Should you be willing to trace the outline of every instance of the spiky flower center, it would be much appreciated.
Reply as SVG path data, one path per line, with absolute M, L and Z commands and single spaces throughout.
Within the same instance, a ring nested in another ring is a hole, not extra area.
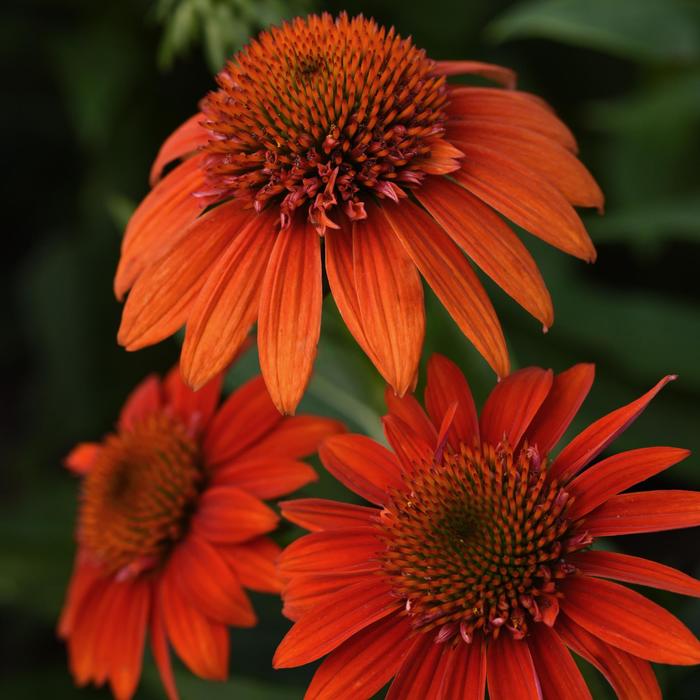
M 205 150 L 206 190 L 200 193 L 208 204 L 230 197 L 243 198 L 259 211 L 274 202 L 279 206 L 282 226 L 288 226 L 295 211 L 305 206 L 310 223 L 322 234 L 326 227 L 337 227 L 333 210 L 340 207 L 351 220 L 366 218 L 364 202 L 369 194 L 395 199 L 406 196 L 404 188 L 419 185 L 425 176 L 432 150 L 442 144 L 447 98 L 445 79 L 434 72 L 435 64 L 409 40 L 360 16 L 350 19 L 344 14 L 335 19 L 326 14 L 300 19 L 265 32 L 247 46 L 217 75 L 220 88 L 203 99 L 202 110 L 211 139 Z
M 395 594 L 406 600 L 406 610 L 415 628 L 424 631 L 435 630 L 440 642 L 460 635 L 468 643 L 478 631 L 496 637 L 503 627 L 516 638 L 524 637 L 530 620 L 552 625 L 558 611 L 559 581 L 576 570 L 564 560 L 567 553 L 586 545 L 585 538 L 573 536 L 566 513 L 570 497 L 556 482 L 548 480 L 545 465 L 535 449 L 525 447 L 515 456 L 506 445 L 464 447 L 457 453 L 446 453 L 439 464 L 414 472 L 405 491 L 395 492 L 382 517 L 382 538 L 386 545 L 383 564 Z
M 196 444 L 179 421 L 164 414 L 152 414 L 129 429 L 108 437 L 102 446 L 96 462 L 85 478 L 82 495 L 78 536 L 81 544 L 92 557 L 110 572 L 135 573 L 158 564 L 171 546 L 183 536 L 195 503 L 202 477 Z

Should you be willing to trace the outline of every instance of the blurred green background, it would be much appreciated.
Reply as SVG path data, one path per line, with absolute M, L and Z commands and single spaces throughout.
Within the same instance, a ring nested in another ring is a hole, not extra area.
M 505 329 L 515 365 L 539 364 L 559 371 L 580 360 L 597 363 L 597 381 L 572 430 L 635 398 L 669 371 L 681 375 L 615 445 L 618 450 L 657 444 L 697 448 L 700 429 L 700 314 L 698 309 L 700 245 L 700 6 L 679 0 L 430 0 L 346 2 L 311 0 L 123 0 L 106 4 L 87 0 L 12 0 L 2 4 L 1 36 L 4 158 L 5 246 L 2 277 L 5 319 L 0 340 L 3 380 L 0 509 L 0 657 L 2 698 L 108 698 L 105 690 L 73 688 L 54 626 L 72 561 L 76 482 L 61 468 L 61 459 L 76 441 L 97 439 L 110 429 L 125 394 L 149 370 L 167 370 L 179 353 L 175 340 L 135 354 L 124 353 L 114 342 L 121 310 L 110 290 L 123 226 L 134 205 L 147 192 L 147 169 L 162 139 L 194 110 L 224 58 L 266 24 L 309 9 L 362 11 L 412 37 L 434 57 L 487 59 L 517 69 L 521 87 L 546 97 L 580 137 L 581 156 L 608 195 L 606 216 L 585 215 L 600 254 L 598 264 L 589 267 L 524 236 L 543 271 L 555 301 L 556 323 L 545 337 L 535 321 L 487 281 Z M 354 429 L 378 435 L 383 389 L 378 376 L 346 332 L 330 300 L 326 301 L 317 372 L 302 408 L 341 417 Z M 268 660 L 287 626 L 273 596 L 255 596 L 262 623 L 254 630 L 234 631 L 229 684 L 205 684 L 179 672 L 183 698 L 300 699 L 311 670 L 273 672 Z M 429 297 L 426 354 L 439 349 L 463 366 L 480 401 L 495 379 L 437 303 Z M 698 530 L 619 539 L 612 545 L 700 575 Z M 690 700 L 700 696 L 700 676 L 694 669 L 658 667 L 665 698 Z M 700 488 L 700 466 L 696 455 L 653 482 L 652 487 Z M 700 603 L 674 595 L 644 591 L 677 613 L 696 633 L 700 632 Z M 149 659 L 137 698 L 164 697 Z M 255 371 L 254 351 L 232 372 L 231 385 Z M 324 476 L 307 493 L 337 495 L 341 490 Z M 598 674 L 586 670 L 596 698 L 612 697 Z M 291 528 L 280 533 L 282 540 L 295 536 Z

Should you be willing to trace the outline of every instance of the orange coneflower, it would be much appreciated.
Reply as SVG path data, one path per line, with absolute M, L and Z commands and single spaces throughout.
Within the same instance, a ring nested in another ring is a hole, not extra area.
M 609 579 L 648 586 L 700 597 L 700 581 L 671 568 L 638 557 L 590 548 L 600 536 L 667 530 L 700 524 L 700 493 L 682 491 L 621 492 L 687 457 L 687 450 L 665 447 L 644 448 L 617 454 L 588 466 L 640 413 L 671 377 L 666 377 L 641 398 L 601 418 L 578 435 L 553 458 L 549 456 L 589 391 L 593 378 L 592 365 L 577 365 L 558 375 L 536 367 L 520 370 L 497 384 L 478 418 L 467 382 L 458 369 L 442 356 L 430 360 L 424 412 L 415 398 L 387 395 L 390 411 L 383 425 L 393 453 L 366 437 L 347 435 L 328 438 L 318 450 L 324 464 L 339 480 L 378 508 L 314 499 L 282 503 L 284 516 L 312 532 L 291 545 L 279 558 L 286 614 L 296 622 L 275 653 L 276 668 L 298 666 L 325 656 L 306 693 L 306 699 L 368 699 L 393 678 L 387 699 L 482 700 L 487 684 L 490 700 L 572 700 L 591 696 L 569 650 L 589 661 L 605 675 L 621 699 L 646 700 L 662 697 L 650 663 L 693 664 L 700 662 L 700 642 L 676 617 L 638 593 Z
M 602 208 L 601 190 L 575 156 L 576 145 L 571 133 L 540 98 L 515 90 L 513 71 L 479 62 L 434 62 L 408 40 L 366 18 L 324 15 L 295 20 L 263 33 L 243 50 L 218 74 L 219 89 L 203 99 L 200 110 L 166 140 L 152 168 L 152 190 L 134 213 L 125 235 L 114 287 L 120 299 L 130 288 L 118 340 L 131 351 L 159 341 L 187 324 L 180 369 L 189 385 L 198 388 L 226 364 L 256 320 L 262 373 L 276 405 L 284 412 L 293 412 L 308 382 L 320 332 L 323 268 L 320 237 L 325 239 L 325 270 L 332 295 L 351 333 L 399 396 L 413 387 L 424 334 L 423 276 L 461 329 L 501 377 L 509 372 L 508 354 L 497 315 L 464 253 L 547 328 L 554 320 L 551 300 L 533 258 L 499 214 L 569 254 L 591 261 L 596 256 L 593 246 L 572 205 Z M 449 86 L 448 75 L 475 74 L 502 84 L 506 88 Z M 162 178 L 163 169 L 174 160 L 180 164 Z
M 335 421 L 309 416 L 282 419 L 259 376 L 233 393 L 217 412 L 221 375 L 196 394 L 186 387 L 175 369 L 163 382 L 151 375 L 133 392 L 123 408 L 116 431 L 99 443 L 82 443 L 67 456 L 67 467 L 83 477 L 77 532 L 78 551 L 59 626 L 59 635 L 67 640 L 71 672 L 78 684 L 108 682 L 118 700 L 131 698 L 139 680 L 147 628 L 152 651 L 169 698 L 177 698 L 169 657 L 169 643 L 192 672 L 207 679 L 225 679 L 228 668 L 229 640 L 227 626 L 251 627 L 257 620 L 244 587 L 263 592 L 280 591 L 274 563 L 280 549 L 266 534 L 275 529 L 279 518 L 262 500 L 290 492 L 316 478 L 312 469 L 298 459 L 315 451 L 320 440 L 340 429 Z

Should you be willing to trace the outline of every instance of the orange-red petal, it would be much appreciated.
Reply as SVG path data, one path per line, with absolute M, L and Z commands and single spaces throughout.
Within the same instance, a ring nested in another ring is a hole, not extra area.
M 447 644 L 436 644 L 434 634 L 425 633 L 414 636 L 414 642 L 389 689 L 385 700 L 400 700 L 413 697 L 423 700 L 435 700 L 440 689 L 442 678 L 442 657 L 448 650 Z
M 367 525 L 377 518 L 379 511 L 375 508 L 324 499 L 311 498 L 280 502 L 281 515 L 288 520 L 310 531 L 318 531 L 350 528 Z
M 498 65 L 475 61 L 454 61 L 444 60 L 435 62 L 434 73 L 447 76 L 464 75 L 476 75 L 493 81 L 500 84 L 509 89 L 515 88 L 517 77 L 515 71 Z
M 437 437 L 436 429 L 415 397 L 411 395 L 400 397 L 393 392 L 389 386 L 385 391 L 385 401 L 389 413 L 395 415 L 400 418 L 406 423 L 424 440 L 429 444 L 435 444 Z
M 386 415 L 382 420 L 385 435 L 387 440 L 398 457 L 403 471 L 412 472 L 417 465 L 423 465 L 432 463 L 435 455 L 435 446 L 426 442 L 407 424 L 396 415 Z
M 162 394 L 160 378 L 156 374 L 151 374 L 136 387 L 127 398 L 121 410 L 118 422 L 119 430 L 129 430 L 137 423 L 161 408 L 162 404 Z
M 150 634 L 151 651 L 167 696 L 169 700 L 179 700 L 179 695 L 176 686 L 170 657 L 170 653 L 166 633 L 165 623 L 162 611 L 162 603 L 156 594 L 153 603 L 151 617 L 149 626 Z
M 487 651 L 487 677 L 489 696 L 490 700 L 543 700 L 536 671 L 528 645 L 520 640 L 514 640 L 510 634 L 500 634 L 497 639 L 488 644 Z
M 277 593 L 281 592 L 282 584 L 277 572 L 277 559 L 283 550 L 269 537 L 264 536 L 243 543 L 232 545 L 217 545 L 217 551 L 235 571 L 241 584 L 247 588 L 260 592 Z
M 64 465 L 73 473 L 79 475 L 85 475 L 91 468 L 101 448 L 100 443 L 78 443 L 69 453 L 64 459 Z
M 476 635 L 469 645 L 459 643 L 446 653 L 447 661 L 442 680 L 441 695 L 442 700 L 448 700 L 452 697 L 469 698 L 475 700 L 483 700 L 486 686 L 486 646 L 481 635 Z
M 220 396 L 224 377 L 223 373 L 216 376 L 198 391 L 194 391 L 183 382 L 178 366 L 175 366 L 164 379 L 163 386 L 165 397 L 165 402 L 171 411 L 183 421 L 190 429 L 194 429 L 196 433 L 200 433 L 203 428 L 208 425 L 215 413 Z
M 149 182 L 153 187 L 159 179 L 164 167 L 173 161 L 191 154 L 201 146 L 207 143 L 208 137 L 207 131 L 201 125 L 204 116 L 199 112 L 188 119 L 172 132 L 163 143 L 151 168 Z

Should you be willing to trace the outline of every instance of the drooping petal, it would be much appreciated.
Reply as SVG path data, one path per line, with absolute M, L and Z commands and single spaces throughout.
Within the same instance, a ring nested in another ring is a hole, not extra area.
M 510 227 L 491 209 L 464 188 L 447 180 L 434 178 L 427 182 L 414 193 L 416 197 L 454 241 L 475 263 L 509 295 L 548 328 L 553 324 L 554 315 L 551 298 L 536 264 L 530 253 Z
M 347 434 L 333 436 L 324 441 L 319 448 L 319 456 L 323 464 L 339 481 L 359 495 L 371 502 L 380 505 L 386 502 L 390 488 L 402 488 L 403 484 L 400 467 L 396 458 L 388 450 L 369 438 L 360 435 Z
M 310 531 L 318 531 L 349 528 L 368 525 L 378 517 L 379 512 L 376 508 L 317 498 L 309 498 L 290 501 L 280 502 L 282 516 L 288 520 Z
M 517 371 L 500 381 L 492 391 L 483 407 L 480 418 L 480 433 L 483 441 L 495 447 L 498 443 L 505 442 L 513 448 L 518 444 L 549 392 L 552 385 L 553 377 L 551 370 L 529 367 Z
M 410 627 L 405 619 L 397 615 L 391 615 L 376 622 L 357 633 L 329 654 L 317 670 L 305 694 L 305 700 L 359 700 L 372 697 L 376 693 L 393 677 L 414 641 L 410 634 Z
M 123 310 L 117 341 L 128 350 L 136 350 L 158 342 L 171 335 L 184 326 L 196 300 L 211 272 L 226 249 L 256 214 L 250 210 L 244 210 L 239 202 L 233 200 L 213 209 L 190 223 L 180 237 L 149 264 L 136 281 L 130 292 Z
M 453 449 L 458 449 L 460 442 L 469 445 L 479 438 L 478 416 L 470 388 L 464 375 L 454 363 L 447 358 L 436 353 L 429 358 L 427 368 L 427 379 L 425 393 L 425 407 L 435 426 L 439 427 L 450 406 L 456 403 L 457 407 L 448 436 L 448 441 Z
M 386 220 L 379 215 L 379 209 L 373 206 L 366 220 L 353 223 L 353 270 L 359 310 L 365 335 L 379 362 L 377 368 L 388 383 L 401 396 L 414 386 L 425 332 L 425 316 L 422 285 L 416 268 Z
M 591 700 L 591 695 L 584 679 L 569 652 L 557 633 L 545 624 L 539 624 L 533 627 L 532 634 L 526 639 L 529 647 L 544 698 L 551 698 L 559 700 Z
M 644 659 L 661 663 L 688 665 L 700 663 L 700 643 L 695 637 L 678 619 L 661 607 L 638 593 L 612 582 L 585 576 L 567 578 L 564 588 L 564 596 L 560 604 L 563 611 L 584 629 L 608 643 Z
M 318 479 L 316 472 L 308 465 L 302 462 L 289 459 L 257 457 L 258 458 L 238 458 L 229 464 L 224 464 L 213 473 L 211 484 L 216 485 L 225 485 L 237 487 L 261 499 L 271 499 L 290 493 L 307 484 Z
M 100 447 L 100 443 L 86 443 L 77 444 L 64 459 L 64 465 L 73 473 L 79 475 L 85 475 L 90 469 L 99 453 Z
M 650 663 L 606 643 L 588 632 L 564 614 L 557 617 L 556 631 L 572 650 L 595 666 L 606 678 L 614 689 L 619 700 L 661 700 L 662 696 L 656 677 Z
M 700 525 L 700 492 L 673 490 L 626 493 L 612 497 L 585 517 L 584 528 L 594 537 L 643 533 L 685 528 Z
M 321 324 L 322 290 L 322 277 L 319 235 L 310 223 L 295 219 L 293 224 L 279 232 L 262 285 L 258 325 L 258 345 L 261 370 L 274 403 L 282 413 L 293 414 L 308 383 L 316 354 Z
M 517 77 L 515 71 L 498 65 L 474 61 L 443 61 L 436 61 L 434 71 L 436 74 L 448 76 L 463 75 L 475 75 L 480 76 L 501 84 L 506 88 L 511 89 L 515 88 Z
M 85 553 L 79 550 L 76 554 L 73 569 L 57 627 L 59 637 L 65 638 L 71 633 L 76 620 L 80 606 L 93 587 L 104 579 L 104 573 L 101 568 L 90 563 L 86 558 Z
M 155 185 L 160 178 L 163 168 L 175 160 L 189 155 L 208 142 L 208 133 L 201 125 L 203 118 L 202 113 L 197 113 L 181 124 L 163 143 L 151 168 L 149 180 L 151 187 Z
M 399 459 L 402 470 L 410 473 L 418 466 L 433 463 L 435 448 L 423 440 L 411 427 L 398 417 L 394 415 L 386 415 L 382 420 L 385 435 L 389 443 Z
M 486 686 L 486 646 L 481 635 L 476 635 L 470 644 L 457 644 L 446 653 L 447 663 L 444 673 L 441 686 L 441 699 L 448 700 L 453 697 L 469 698 L 475 700 L 483 700 Z
M 467 260 L 456 245 L 431 216 L 408 200 L 395 205 L 387 203 L 371 214 L 384 215 L 425 279 L 460 328 L 499 376 L 505 376 L 509 370 L 509 362 L 505 342 L 497 316 L 487 295 Z
M 415 397 L 411 395 L 400 397 L 393 392 L 389 386 L 385 391 L 385 401 L 389 413 L 397 416 L 410 426 L 419 436 L 429 444 L 434 444 L 437 438 L 436 429 Z
M 402 603 L 392 596 L 387 588 L 379 584 L 377 580 L 366 580 L 347 587 L 342 597 L 323 605 L 316 606 L 293 625 L 276 650 L 273 660 L 273 667 L 277 669 L 302 665 L 317 659 L 338 647 L 345 641 L 371 624 L 385 617 L 400 607 Z
M 192 516 L 191 530 L 212 542 L 228 544 L 239 543 L 274 530 L 278 522 L 278 516 L 257 498 L 238 488 L 230 486 L 213 486 L 205 491 L 200 497 L 197 512 Z
M 686 449 L 663 447 L 652 447 L 632 450 L 611 456 L 592 466 L 578 476 L 568 485 L 567 490 L 575 496 L 575 500 L 568 510 L 567 517 L 576 519 L 590 512 L 613 496 L 685 459 L 690 453 Z
M 164 381 L 163 386 L 165 397 L 165 402 L 169 409 L 197 434 L 210 422 L 215 413 L 221 392 L 224 377 L 223 373 L 216 376 L 198 391 L 194 392 L 183 381 L 177 365 L 169 372 Z
M 511 635 L 506 633 L 501 635 L 487 646 L 487 677 L 489 696 L 490 700 L 542 700 L 542 694 L 532 657 L 527 644 L 519 640 L 514 640 Z
M 237 579 L 236 575 L 216 548 L 200 536 L 193 532 L 175 548 L 168 565 L 166 575 L 176 582 L 181 593 L 189 603 L 213 620 L 238 627 L 250 627 L 256 625 L 257 619 L 250 601 Z
M 516 224 L 560 250 L 586 261 L 593 262 L 596 257 L 596 251 L 581 221 L 572 206 L 553 185 L 506 154 L 478 145 L 460 144 L 465 155 L 462 169 L 451 174 L 461 185 Z
M 150 635 L 151 651 L 167 696 L 169 700 L 179 700 L 179 694 L 178 694 L 173 673 L 164 619 L 162 609 L 162 603 L 158 595 L 154 595 L 154 599 L 149 627 Z
M 567 556 L 567 560 L 582 570 L 584 574 L 617 580 L 629 583 L 657 588 L 695 597 L 700 597 L 700 581 L 673 568 L 642 558 L 614 552 L 592 550 L 576 552 Z
M 200 387 L 229 363 L 244 340 L 257 316 L 261 285 L 275 238 L 276 218 L 275 212 L 271 208 L 257 215 L 238 234 L 219 258 L 192 307 L 188 320 L 181 358 L 181 369 L 186 382 L 195 389 Z
M 408 652 L 392 683 L 386 696 L 386 700 L 401 700 L 405 698 L 414 697 L 426 700 L 435 700 L 439 691 L 442 679 L 442 674 L 438 675 L 441 668 L 441 662 L 443 654 L 447 653 L 448 645 L 435 643 L 435 634 L 425 633 L 419 634 L 413 638 L 414 643 Z
M 263 536 L 243 543 L 232 545 L 217 545 L 217 551 L 235 571 L 241 584 L 247 588 L 260 592 L 273 593 L 279 593 L 282 586 L 277 570 L 277 560 L 282 550 L 272 538 Z
M 665 377 L 650 390 L 640 398 L 610 413 L 596 421 L 583 431 L 564 448 L 553 463 L 550 472 L 551 476 L 564 482 L 568 481 L 617 438 L 642 412 L 650 402 L 667 383 L 675 379 L 675 375 L 670 375 Z
M 595 367 L 591 364 L 578 364 L 561 373 L 555 375 L 553 381 L 551 389 L 525 434 L 528 444 L 537 447 L 541 455 L 546 455 L 554 448 L 569 426 L 589 392 L 594 379 Z
M 131 430 L 134 425 L 161 408 L 162 402 L 162 393 L 160 380 L 157 375 L 151 374 L 142 381 L 131 393 L 126 400 L 121 410 L 118 422 L 119 430 Z
M 240 387 L 227 398 L 213 419 L 204 437 L 203 450 L 207 464 L 219 464 L 233 459 L 244 452 L 267 434 L 282 421 L 282 417 L 272 402 L 262 377 L 256 376 Z

